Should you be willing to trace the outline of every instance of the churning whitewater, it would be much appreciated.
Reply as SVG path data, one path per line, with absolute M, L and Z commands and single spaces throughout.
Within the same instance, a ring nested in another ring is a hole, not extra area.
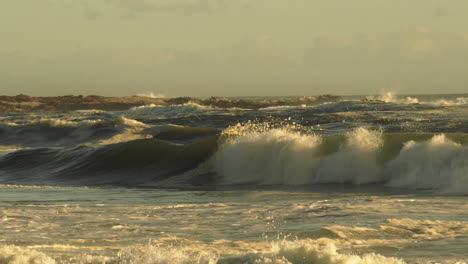
M 253 263 L 465 263 L 468 259 L 468 202 L 468 94 L 399 96 L 391 92 L 377 96 L 346 97 L 328 102 L 309 104 L 307 98 L 196 99 L 167 105 L 145 105 L 117 111 L 91 110 L 8 113 L 0 114 L 0 263 L 217 263 L 222 264 Z

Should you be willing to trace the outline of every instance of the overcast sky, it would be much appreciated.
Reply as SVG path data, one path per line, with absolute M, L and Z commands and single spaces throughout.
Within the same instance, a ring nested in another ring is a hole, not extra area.
M 162 93 L 168 96 L 190 96 L 313 95 L 326 93 L 343 94 L 374 94 L 386 89 L 402 93 L 468 93 L 468 0 L 462 0 L 41 0 L 0 0 L 0 94 L 61 95 L 71 94 L 130 95 L 146 92 Z

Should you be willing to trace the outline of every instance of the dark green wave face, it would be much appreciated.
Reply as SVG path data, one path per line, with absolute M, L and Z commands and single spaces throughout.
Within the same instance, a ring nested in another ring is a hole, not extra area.
M 210 157 L 216 150 L 216 144 L 217 136 L 206 138 L 194 143 L 185 145 L 178 145 L 165 141 L 149 139 L 137 140 L 100 147 L 92 147 L 84 146 L 71 149 L 27 149 L 14 152 L 2 157 L 0 164 L 2 171 L 8 177 L 2 177 L 2 182 L 9 183 L 21 181 L 26 184 L 71 184 L 100 185 L 104 184 L 115 185 L 135 185 L 160 181 L 195 168 Z

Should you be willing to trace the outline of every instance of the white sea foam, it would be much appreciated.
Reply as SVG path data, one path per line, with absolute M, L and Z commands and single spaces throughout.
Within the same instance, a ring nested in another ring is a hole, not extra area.
M 468 193 L 468 149 L 467 147 L 449 140 L 445 135 L 441 134 L 435 136 L 428 141 L 418 143 L 414 141 L 410 141 L 406 143 L 398 156 L 387 165 L 387 173 L 390 180 L 388 185 L 394 187 L 429 188 L 435 188 L 443 190 L 450 193 L 455 193 L 464 194 Z
M 151 92 L 147 92 L 143 93 L 140 93 L 136 95 L 140 97 L 155 98 L 166 98 L 166 96 L 164 94 Z
M 164 106 L 152 104 L 143 106 L 135 107 L 127 111 L 128 114 L 135 115 L 149 116 L 161 118 L 168 118 L 189 116 L 198 115 L 205 113 L 207 111 L 211 110 L 211 108 L 206 106 L 199 105 L 195 103 L 188 103 L 181 105 L 176 105 Z
M 427 102 L 427 104 L 437 105 L 444 106 L 455 106 L 468 105 L 468 97 L 459 97 L 454 100 L 448 100 L 444 99 L 436 100 L 431 102 Z
M 0 264 L 54 264 L 57 262 L 45 254 L 40 252 L 22 247 L 5 245 L 0 245 Z
M 5 154 L 11 152 L 17 151 L 18 150 L 23 149 L 23 147 L 16 145 L 0 145 L 0 155 Z
M 322 156 L 319 151 L 323 140 L 318 135 L 306 135 L 284 129 L 274 129 L 260 133 L 254 132 L 229 140 L 221 146 L 216 158 L 216 168 L 224 183 L 229 184 L 257 183 L 266 184 L 280 184 L 297 185 L 317 183 L 354 183 L 359 184 L 380 181 L 380 172 L 375 160 L 375 152 L 379 150 L 382 143 L 381 133 L 361 128 L 347 134 L 346 143 L 340 147 L 339 151 L 330 155 Z
M 366 98 L 370 100 L 378 100 L 383 101 L 387 103 L 410 104 L 424 104 L 438 106 L 457 106 L 468 105 L 468 97 L 459 97 L 453 100 L 447 99 L 438 99 L 431 101 L 422 101 L 418 98 L 412 97 L 399 98 L 396 92 L 392 91 L 388 91 L 381 94 L 377 96 L 367 96 Z
M 378 100 L 383 101 L 387 103 L 394 103 L 409 104 L 413 104 L 420 103 L 418 99 L 413 97 L 399 98 L 398 97 L 396 93 L 392 91 L 388 91 L 390 92 L 385 92 L 381 94 L 378 96 L 367 96 L 366 98 L 369 100 Z
M 462 237 L 468 232 L 468 224 L 464 222 L 454 221 L 429 220 L 425 219 L 396 218 L 386 219 L 385 223 L 376 228 L 357 226 L 335 225 L 323 227 L 324 229 L 330 231 L 339 238 L 354 244 L 378 245 L 393 244 L 408 244 L 414 242 L 414 240 L 422 241 L 423 240 L 431 240 Z
M 138 126 L 145 126 L 145 124 L 133 119 L 128 118 L 121 116 L 114 119 L 108 120 L 101 119 L 91 120 L 82 120 L 78 121 L 55 118 L 42 118 L 36 121 L 30 122 L 33 124 L 37 124 L 45 126 L 56 127 L 81 127 L 101 125 L 115 125 Z
M 136 249 L 124 250 L 119 253 L 118 263 L 137 263 L 146 264 L 155 263 L 188 264 L 192 263 L 207 264 L 274 264 L 336 264 L 402 264 L 406 262 L 396 258 L 390 258 L 374 253 L 361 255 L 343 254 L 338 252 L 338 248 L 331 239 L 307 240 L 285 241 L 274 242 L 265 244 L 263 248 L 258 248 L 258 245 L 249 245 L 257 248 L 255 251 L 237 252 L 227 250 L 227 254 L 223 247 L 206 247 L 198 245 L 186 246 L 181 246 L 163 247 L 151 244 L 142 249 Z
M 419 239 L 441 239 L 449 237 L 454 238 L 459 237 L 463 237 L 468 231 L 468 225 L 466 222 L 452 221 L 428 220 L 419 220 L 406 218 L 396 219 L 398 218 L 387 219 L 387 223 L 409 231 L 413 233 L 412 238 Z
M 453 194 L 468 194 L 468 150 L 467 146 L 452 141 L 443 135 L 435 135 L 431 140 L 418 142 L 408 141 L 393 160 L 380 164 L 377 159 L 377 155 L 383 150 L 384 142 L 382 132 L 360 128 L 356 129 L 346 134 L 345 139 L 336 150 L 329 153 L 322 152 L 329 147 L 326 140 L 316 135 L 308 135 L 286 129 L 265 129 L 257 132 L 237 126 L 227 130 L 232 138 L 228 138 L 220 147 L 214 159 L 216 170 L 223 184 L 248 184 L 246 183 L 297 185 L 323 183 L 345 183 L 362 184 L 387 181 L 387 186 L 422 189 L 432 189 Z
M 249 133 L 243 136 L 227 141 L 221 148 L 216 158 L 216 165 L 218 174 L 222 176 L 222 182 L 229 184 L 240 184 L 253 182 L 267 184 L 303 184 L 314 181 L 309 177 L 312 170 L 317 168 L 314 158 L 317 148 L 320 143 L 320 137 L 313 135 L 303 135 L 283 129 L 275 129 L 265 132 L 255 133 Z
M 373 263 L 400 264 L 406 263 L 404 261 L 396 258 L 390 258 L 380 255 L 372 253 L 361 256 L 348 254 L 342 254 L 338 253 L 336 245 L 332 242 L 326 239 L 325 242 L 319 243 L 313 240 L 300 240 L 298 241 L 285 241 L 274 244 L 273 249 L 274 257 L 255 263 L 289 263 L 294 264 L 298 263 L 343 264 L 369 264 Z
M 377 153 L 383 145 L 382 133 L 379 131 L 374 131 L 363 128 L 358 128 L 346 134 L 346 143 L 339 148 L 338 152 L 322 158 L 318 171 L 316 183 L 345 183 L 362 184 L 376 182 L 382 180 L 381 172 L 381 168 L 377 165 L 376 158 Z

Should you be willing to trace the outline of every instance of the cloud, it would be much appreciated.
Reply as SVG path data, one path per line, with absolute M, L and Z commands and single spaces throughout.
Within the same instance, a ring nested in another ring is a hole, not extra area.
M 351 80 L 425 80 L 426 84 L 433 80 L 467 80 L 464 63 L 468 60 L 468 47 L 464 34 L 460 33 L 455 34 L 431 31 L 429 28 L 421 26 L 410 30 L 381 34 L 373 34 L 347 38 L 333 37 L 326 37 L 316 38 L 312 46 L 306 50 L 303 59 L 303 66 L 312 76 L 329 80 L 333 78 Z
M 106 4 L 123 10 L 129 12 L 142 13 L 159 12 L 164 13 L 187 14 L 210 14 L 224 9 L 228 7 L 227 0 L 105 0 Z
M 434 18 L 440 18 L 445 17 L 449 14 L 447 14 L 447 10 L 442 6 L 442 1 L 438 2 L 434 10 L 433 15 Z
M 89 2 L 87 1 L 82 1 L 81 3 L 83 10 L 83 16 L 88 19 L 93 20 L 95 20 L 101 17 L 104 14 L 99 9 L 90 7 Z
M 115 14 L 116 9 L 121 18 L 130 19 L 136 18 L 142 15 L 156 13 L 165 14 L 191 15 L 204 14 L 213 14 L 229 8 L 229 0 L 47 0 L 46 5 L 49 7 L 76 8 L 86 19 L 95 20 L 109 14 Z

